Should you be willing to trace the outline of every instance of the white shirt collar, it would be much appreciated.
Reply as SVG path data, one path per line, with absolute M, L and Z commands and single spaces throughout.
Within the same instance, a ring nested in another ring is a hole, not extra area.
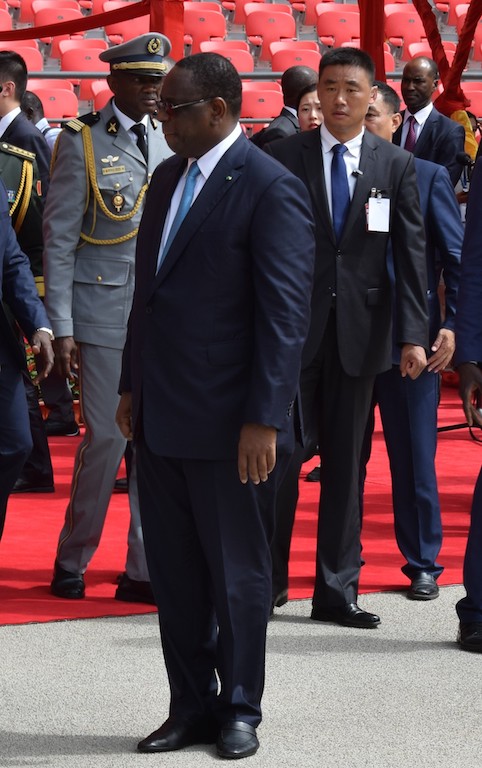
M 20 105 L 11 110 L 7 115 L 3 116 L 0 120 L 0 136 L 2 136 L 8 127 L 19 114 L 20 114 L 21 110 Z
M 207 180 L 222 157 L 226 152 L 235 142 L 241 134 L 242 130 L 240 125 L 238 122 L 231 133 L 198 159 L 197 162 L 204 180 Z M 189 158 L 188 167 L 194 162 L 194 158 Z
M 433 103 L 431 102 L 424 107 L 413 114 L 413 116 L 419 125 L 423 125 L 432 111 L 433 109 Z M 412 114 L 407 108 L 404 114 L 404 125 L 408 120 Z
M 349 153 L 353 156 L 358 158 L 360 157 L 361 149 L 365 128 L 363 127 L 361 132 L 352 139 L 342 142 L 334 137 L 328 130 L 324 123 L 320 127 L 320 134 L 323 153 L 328 154 L 336 144 L 343 143 L 347 148 Z
M 114 112 L 124 130 L 129 131 L 132 127 L 138 123 L 142 123 L 147 130 L 148 123 L 149 117 L 147 114 L 143 116 L 141 120 L 136 121 L 126 115 L 115 105 L 115 97 L 112 102 L 112 107 Z

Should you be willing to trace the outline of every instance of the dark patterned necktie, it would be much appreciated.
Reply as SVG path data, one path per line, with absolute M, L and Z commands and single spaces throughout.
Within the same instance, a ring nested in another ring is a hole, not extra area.
M 408 152 L 413 152 L 416 143 L 415 124 L 416 121 L 414 116 L 410 115 L 408 119 L 409 127 L 404 147 Z

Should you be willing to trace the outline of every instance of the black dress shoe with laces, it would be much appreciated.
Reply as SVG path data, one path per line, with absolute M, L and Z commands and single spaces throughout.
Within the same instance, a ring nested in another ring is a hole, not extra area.
M 138 581 L 131 579 L 125 572 L 120 577 L 115 595 L 115 599 L 120 601 L 136 603 L 140 603 L 156 605 L 150 582 Z
M 11 493 L 54 493 L 55 489 L 52 480 L 47 481 L 40 479 L 30 479 L 19 477 L 15 483 Z
M 311 615 L 311 619 L 316 621 L 331 622 L 337 623 L 344 626 L 368 629 L 375 628 L 380 624 L 380 620 L 379 616 L 362 610 L 356 603 L 351 603 L 341 606 L 325 608 L 319 608 L 313 607 Z
M 82 599 L 85 595 L 85 588 L 84 579 L 82 574 L 76 574 L 66 571 L 55 563 L 54 574 L 50 588 L 51 593 L 58 597 L 69 599 Z
M 460 622 L 459 630 L 458 634 L 457 641 L 463 650 L 482 653 L 482 622 Z
M 240 720 L 232 720 L 223 725 L 219 734 L 217 742 L 217 752 L 220 757 L 230 759 L 239 759 L 250 756 L 255 754 L 259 747 L 259 742 L 256 735 L 256 731 L 254 727 Z
M 414 600 L 419 600 L 423 601 L 432 600 L 439 596 L 439 589 L 435 577 L 430 572 L 421 571 L 412 579 L 410 587 L 407 593 L 407 598 Z
M 216 741 L 218 729 L 214 722 L 207 719 L 193 723 L 177 719 L 173 717 L 169 717 L 160 728 L 138 743 L 137 748 L 138 752 L 149 753 L 175 751 L 194 744 L 212 744 Z

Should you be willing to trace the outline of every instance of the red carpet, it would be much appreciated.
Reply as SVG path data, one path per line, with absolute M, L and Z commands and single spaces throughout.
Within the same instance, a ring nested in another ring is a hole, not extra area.
M 86 574 L 87 597 L 80 601 L 61 600 L 50 595 L 48 590 L 58 536 L 63 520 L 70 485 L 73 457 L 79 438 L 52 438 L 50 442 L 55 469 L 56 493 L 11 496 L 4 536 L 0 546 L 0 624 L 12 624 L 150 612 L 151 607 L 118 602 L 113 599 L 116 577 L 124 568 L 128 519 L 126 494 L 113 494 L 101 544 Z M 469 438 L 468 429 L 440 433 L 437 464 L 445 537 L 439 561 L 446 567 L 439 584 L 460 583 L 471 496 L 482 458 L 482 448 Z M 394 542 L 388 462 L 381 433 L 377 427 L 366 487 L 367 494 L 363 538 L 363 551 L 366 562 L 361 575 L 361 592 L 403 589 L 408 583 L 400 571 L 403 561 Z M 306 598 L 311 596 L 314 573 L 318 484 L 304 482 L 304 475 L 317 462 L 313 461 L 305 466 L 300 486 L 301 494 L 295 529 L 290 568 L 290 598 Z M 456 389 L 445 387 L 439 411 L 439 426 L 457 424 L 464 420 Z

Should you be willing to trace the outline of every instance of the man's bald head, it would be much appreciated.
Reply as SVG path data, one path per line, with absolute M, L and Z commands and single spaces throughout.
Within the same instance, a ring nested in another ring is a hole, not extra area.
M 316 71 L 307 66 L 297 65 L 287 69 L 283 74 L 281 80 L 281 85 L 283 93 L 283 97 L 285 105 L 296 109 L 301 91 L 308 86 L 318 83 L 318 76 Z

